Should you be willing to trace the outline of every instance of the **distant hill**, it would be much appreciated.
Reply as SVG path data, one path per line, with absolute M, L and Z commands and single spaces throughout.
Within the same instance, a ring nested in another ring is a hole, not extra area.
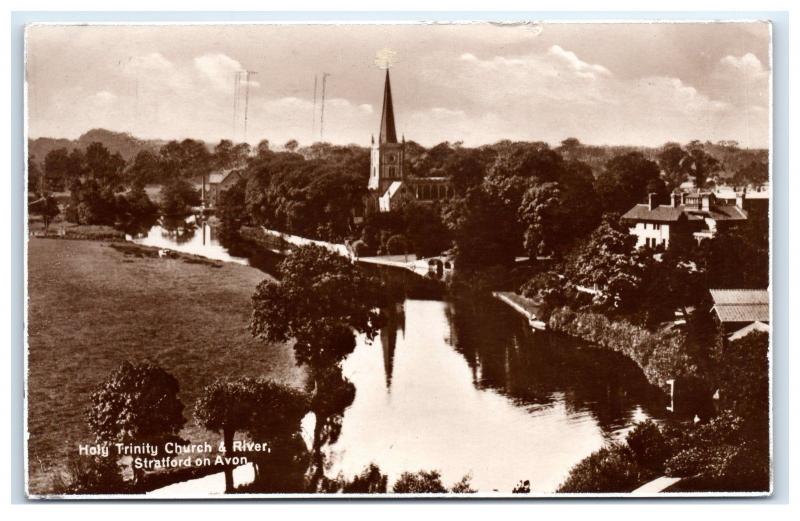
M 93 142 L 98 142 L 102 144 L 112 153 L 118 152 L 127 161 L 131 160 L 142 150 L 156 151 L 166 142 L 161 140 L 141 140 L 127 133 L 114 132 L 104 129 L 92 129 L 82 135 L 76 140 L 72 140 L 60 138 L 49 138 L 45 137 L 28 140 L 29 155 L 34 156 L 38 162 L 43 162 L 47 153 L 54 149 L 63 148 L 70 150 L 77 148 L 84 150 Z

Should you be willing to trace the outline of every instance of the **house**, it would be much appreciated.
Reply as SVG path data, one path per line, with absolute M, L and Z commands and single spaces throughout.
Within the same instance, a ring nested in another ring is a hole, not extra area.
M 368 194 L 365 205 L 366 213 L 387 212 L 397 209 L 404 198 L 433 203 L 453 196 L 448 177 L 422 177 L 407 175 L 405 165 L 405 139 L 397 140 L 389 71 L 386 70 L 384 92 L 380 129 L 377 142 L 372 137 L 370 174 L 368 184 Z
M 203 203 L 206 208 L 213 208 L 215 207 L 222 192 L 230 188 L 238 181 L 242 178 L 241 172 L 233 169 L 215 171 L 208 175 L 208 182 L 203 184 L 202 195 Z
M 714 304 L 712 309 L 724 336 L 729 340 L 735 340 L 745 336 L 753 331 L 764 331 L 769 332 L 770 312 L 769 293 L 767 289 L 711 289 L 710 293 Z
M 670 240 L 678 235 L 693 236 L 697 241 L 713 237 L 718 230 L 735 225 L 746 220 L 748 213 L 744 210 L 745 192 L 740 193 L 731 205 L 718 200 L 713 192 L 705 191 L 671 193 L 670 204 L 665 205 L 656 203 L 656 194 L 649 194 L 648 204 L 638 204 L 624 214 L 621 218 L 623 222 L 629 225 L 630 234 L 637 237 L 636 248 L 647 246 L 653 248 L 661 246 L 669 248 Z

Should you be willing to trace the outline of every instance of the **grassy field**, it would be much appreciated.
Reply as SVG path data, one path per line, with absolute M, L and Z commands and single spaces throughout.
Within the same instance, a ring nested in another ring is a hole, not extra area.
M 124 360 L 136 361 L 149 359 L 158 363 L 179 378 L 187 423 L 181 435 L 194 441 L 218 441 L 218 436 L 194 425 L 190 411 L 201 388 L 218 378 L 260 375 L 299 386 L 303 377 L 288 346 L 268 346 L 252 338 L 247 328 L 250 311 L 250 297 L 257 283 L 267 276 L 254 268 L 231 264 L 220 267 L 186 262 L 179 258 L 155 258 L 127 256 L 102 242 L 34 238 L 29 241 L 29 335 L 28 382 L 30 491 L 36 493 L 48 493 L 52 473 L 62 467 L 65 455 L 77 450 L 77 444 L 94 441 L 83 418 L 92 390 Z

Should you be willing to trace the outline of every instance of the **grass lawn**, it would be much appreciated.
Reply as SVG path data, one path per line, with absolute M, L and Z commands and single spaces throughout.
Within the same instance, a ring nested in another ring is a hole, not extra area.
M 304 373 L 295 366 L 291 349 L 286 345 L 269 346 L 251 337 L 247 328 L 251 308 L 250 297 L 256 285 L 268 275 L 253 268 L 232 264 L 217 267 L 205 264 L 189 263 L 180 258 L 129 257 L 102 242 L 35 238 L 29 240 L 28 281 L 29 300 L 28 341 L 29 480 L 31 493 L 48 493 L 53 472 L 63 467 L 67 453 L 77 452 L 77 444 L 94 442 L 84 418 L 92 390 L 124 360 L 137 361 L 149 359 L 163 366 L 179 379 L 187 423 L 181 435 L 193 441 L 219 441 L 219 436 L 196 426 L 191 416 L 193 405 L 202 387 L 221 377 L 264 376 L 293 385 L 301 385 Z

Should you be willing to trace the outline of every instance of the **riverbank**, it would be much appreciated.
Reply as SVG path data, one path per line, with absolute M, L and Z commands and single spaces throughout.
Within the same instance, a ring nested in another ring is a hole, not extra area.
M 40 216 L 30 216 L 28 223 L 28 229 L 29 233 L 32 237 L 61 239 L 84 240 L 119 241 L 125 241 L 125 233 L 110 226 L 102 225 L 81 225 L 65 221 L 61 216 L 57 216 L 45 231 L 44 224 Z
M 268 276 L 255 268 L 227 263 L 218 265 L 188 262 L 184 259 L 130 254 L 116 250 L 103 241 L 31 239 L 28 246 L 29 335 L 28 388 L 30 490 L 34 493 L 48 493 L 52 474 L 65 466 L 66 456 L 76 449 L 78 443 L 93 441 L 83 418 L 91 391 L 124 360 L 153 360 L 172 373 L 180 382 L 187 423 L 180 435 L 193 441 L 218 442 L 219 436 L 196 426 L 191 417 L 191 409 L 201 389 L 218 378 L 245 376 L 264 376 L 293 385 L 301 385 L 304 374 L 296 367 L 290 346 L 267 346 L 252 337 L 247 328 L 250 316 L 250 298 L 256 284 Z
M 635 362 L 640 367 L 651 384 L 666 390 L 668 384 L 668 380 L 691 375 L 696 372 L 685 350 L 686 339 L 684 334 L 673 330 L 662 330 L 654 332 L 622 320 L 613 320 L 599 313 L 574 311 L 566 307 L 560 307 L 552 312 L 547 324 L 553 331 L 578 338 L 602 348 L 620 352 Z

